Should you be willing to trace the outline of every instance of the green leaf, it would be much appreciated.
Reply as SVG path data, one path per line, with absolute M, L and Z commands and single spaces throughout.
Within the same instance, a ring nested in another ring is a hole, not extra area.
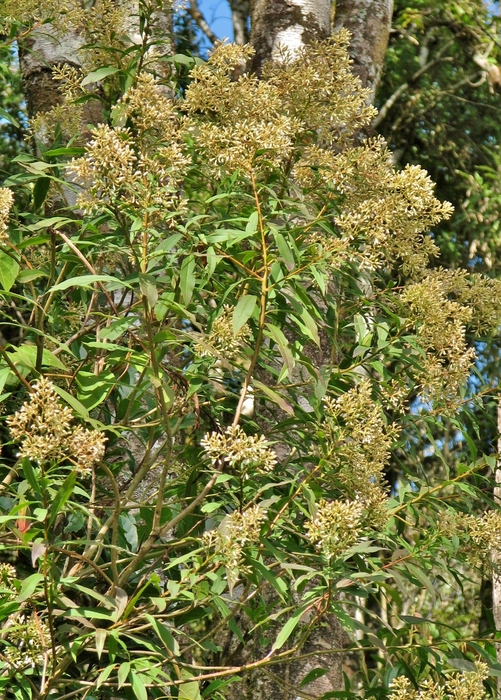
M 106 667 L 101 672 L 98 677 L 96 683 L 96 689 L 98 689 L 109 677 L 113 670 L 114 670 L 115 666 L 114 664 L 111 664 Z
M 268 397 L 284 411 L 290 415 L 294 415 L 294 410 L 292 406 L 279 394 L 254 378 L 253 377 L 252 383 L 254 388 L 258 389 L 268 396 Z
M 37 476 L 34 470 L 31 461 L 27 457 L 23 457 L 21 464 L 23 473 L 24 476 L 31 487 L 35 495 L 39 495 L 40 485 L 38 481 Z
M 29 269 L 24 269 L 18 274 L 17 278 L 17 282 L 21 284 L 25 284 L 41 277 L 48 277 L 47 273 L 41 270 Z
M 174 637 L 166 625 L 159 621 L 151 615 L 145 615 L 146 619 L 151 623 L 152 627 L 158 636 L 162 641 L 167 648 L 177 657 L 180 653 L 178 644 Z
M 81 86 L 83 86 L 103 80 L 105 78 L 118 72 L 120 69 L 114 66 L 105 66 L 93 71 L 86 76 L 81 82 Z
M 52 227 L 69 223 L 74 224 L 79 222 L 73 220 L 66 217 L 50 217 L 52 218 L 43 219 L 31 225 L 27 226 L 27 229 L 34 232 L 42 229 Z
M 193 66 L 195 63 L 195 58 L 191 57 L 184 54 L 176 54 L 160 59 L 161 60 L 177 63 L 189 66 Z
M 141 273 L 139 273 L 139 284 L 141 292 L 146 298 L 148 302 L 150 308 L 153 309 L 158 301 L 158 293 L 155 279 L 152 275 Z
M 247 236 L 251 235 L 255 233 L 257 229 L 259 221 L 259 215 L 257 211 L 254 211 L 250 216 L 247 223 L 245 231 Z
M 0 118 L 3 119 L 12 125 L 17 128 L 21 128 L 19 122 L 8 112 L 2 108 L 0 106 Z
M 33 345 L 24 344 L 11 353 L 10 354 L 11 360 L 16 364 L 21 364 L 31 369 L 36 368 L 37 346 Z M 58 357 L 48 350 L 43 349 L 42 358 L 42 365 L 44 366 L 53 367 L 62 370 L 66 369 L 64 364 L 60 361 Z
M 272 646 L 272 651 L 275 651 L 281 648 L 287 641 L 298 624 L 302 615 L 303 615 L 305 608 L 303 605 L 300 609 L 295 611 L 287 621 L 278 635 L 275 641 Z
M 13 285 L 19 272 L 19 264 L 13 257 L 2 251 L 0 251 L 0 285 L 5 291 L 9 291 Z
M 37 585 L 44 579 L 43 574 L 35 573 L 30 576 L 23 580 L 23 581 L 20 593 L 16 598 L 17 602 L 23 602 L 31 597 L 36 589 Z
M 254 310 L 257 306 L 258 298 L 252 295 L 246 295 L 241 297 L 233 311 L 233 317 L 232 319 L 234 336 L 236 336 L 239 330 L 242 328 L 252 315 Z
M 265 334 L 272 338 L 276 343 L 286 366 L 289 376 L 291 376 L 294 368 L 295 362 L 290 349 L 288 341 L 282 331 L 277 326 L 267 323 L 266 326 L 267 330 Z
M 76 381 L 78 388 L 77 397 L 88 410 L 90 410 L 101 404 L 107 397 L 116 385 L 116 380 L 114 374 L 106 370 L 96 375 L 91 372 L 82 370 L 76 374 Z
M 137 319 L 134 315 L 132 315 L 113 322 L 108 326 L 99 330 L 98 338 L 113 341 L 119 338 L 127 331 L 129 327 L 135 323 Z
M 128 514 L 121 514 L 119 517 L 120 526 L 122 527 L 124 536 L 127 542 L 130 546 L 132 551 L 137 551 L 138 543 L 138 534 L 135 519 L 132 514 L 126 513 Z
M 294 254 L 289 246 L 287 241 L 284 235 L 278 231 L 276 231 L 274 236 L 279 253 L 285 264 L 289 272 L 293 270 L 295 266 Z
M 89 419 L 89 413 L 85 406 L 68 392 L 57 385 L 54 385 L 54 389 L 59 396 L 74 409 L 77 414 L 81 417 L 85 419 Z
M 76 471 L 74 470 L 68 475 L 58 491 L 51 506 L 50 510 L 49 527 L 53 524 L 58 514 L 73 492 L 76 480 Z
M 94 635 L 95 639 L 96 650 L 98 658 L 100 659 L 103 652 L 107 637 L 107 630 L 103 628 L 97 628 Z
M 85 148 L 79 147 L 63 147 L 59 148 L 51 149 L 44 152 L 44 156 L 47 157 L 68 156 L 69 157 L 80 156 L 85 154 Z
M 195 260 L 193 255 L 186 256 L 181 264 L 180 279 L 180 284 L 181 294 L 186 305 L 190 303 L 195 285 L 196 279 L 194 274 L 195 268 Z
M 98 274 L 94 275 L 86 275 L 65 280 L 64 281 L 53 286 L 49 291 L 49 293 L 57 291 L 61 291 L 73 287 L 77 287 L 92 288 L 96 282 L 107 282 L 116 284 L 120 287 L 132 288 L 130 284 L 113 276 L 104 274 Z
M 146 688 L 140 674 L 136 673 L 131 670 L 129 674 L 129 679 L 131 683 L 132 689 L 134 693 L 137 700 L 148 700 L 148 696 Z
M 411 624 L 422 624 L 429 623 L 433 624 L 435 622 L 434 621 L 427 618 L 414 616 L 412 615 L 400 615 L 400 619 L 406 623 Z
M 118 688 L 120 689 L 126 681 L 131 669 L 131 666 L 129 662 L 125 662 L 120 665 L 117 676 L 118 684 Z
M 301 688 L 305 686 L 323 676 L 327 673 L 327 670 L 319 667 L 314 669 L 313 669 L 308 673 L 306 675 L 300 683 L 299 687 Z
M 202 700 L 199 687 L 199 683 L 196 681 L 192 681 L 184 683 L 179 686 L 179 700 Z M 188 672 L 183 670 L 181 673 L 182 678 L 190 678 L 191 674 Z
M 35 209 L 39 209 L 43 204 L 47 196 L 51 182 L 51 177 L 42 177 L 38 178 L 33 189 L 33 201 Z

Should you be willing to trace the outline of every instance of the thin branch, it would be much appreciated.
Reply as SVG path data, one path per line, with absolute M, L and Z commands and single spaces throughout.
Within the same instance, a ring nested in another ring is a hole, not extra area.
M 197 25 L 206 36 L 212 44 L 214 44 L 219 41 L 218 37 L 213 33 L 209 25 L 198 7 L 197 0 L 191 0 L 188 9 L 189 13 Z

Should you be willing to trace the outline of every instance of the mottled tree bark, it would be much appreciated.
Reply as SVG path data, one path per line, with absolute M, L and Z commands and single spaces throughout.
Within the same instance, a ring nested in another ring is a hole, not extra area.
M 62 101 L 61 94 L 57 84 L 52 78 L 53 68 L 58 65 L 67 64 L 79 68 L 81 64 L 78 57 L 78 53 L 84 43 L 82 37 L 75 31 L 68 31 L 63 34 L 57 31 L 50 25 L 45 25 L 39 29 L 34 30 L 24 42 L 20 51 L 20 62 L 23 84 L 23 90 L 26 100 L 28 116 L 32 118 L 41 112 L 47 112 Z
M 296 51 L 302 46 L 316 39 L 326 39 L 330 34 L 330 3 L 325 0 L 253 0 L 251 7 L 251 33 L 250 40 L 256 52 L 251 69 L 259 75 L 264 61 L 272 59 L 279 46 L 283 46 L 292 52 Z
M 492 601 L 494 625 L 497 632 L 501 632 L 501 552 L 495 550 L 492 555 L 493 561 L 492 592 Z M 501 397 L 498 398 L 497 419 L 497 429 L 498 433 L 497 448 L 498 455 L 497 460 L 495 476 L 494 500 L 497 506 L 501 508 Z M 496 652 L 497 662 L 501 664 L 501 643 L 496 643 Z M 497 695 L 501 699 L 501 678 L 497 679 Z
M 387 48 L 393 10 L 393 0 L 337 0 L 335 4 L 335 12 L 332 31 L 336 32 L 343 28 L 348 29 L 352 34 L 349 51 L 353 62 L 353 72 L 359 76 L 364 86 L 370 89 L 369 103 L 373 102 L 382 71 L 385 54 Z

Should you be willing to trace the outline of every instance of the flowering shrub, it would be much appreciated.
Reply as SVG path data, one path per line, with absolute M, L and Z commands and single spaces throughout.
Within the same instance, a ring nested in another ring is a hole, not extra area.
M 363 659 L 350 675 L 351 693 L 388 688 L 389 697 L 445 697 L 427 676 L 439 673 L 449 657 L 467 661 L 473 652 L 491 654 L 485 643 L 466 648 L 459 633 L 424 627 L 409 612 L 418 590 L 433 595 L 432 578 L 460 561 L 468 578 L 472 549 L 488 564 L 490 531 L 499 532 L 497 518 L 467 512 L 484 498 L 481 487 L 494 463 L 488 455 L 446 474 L 407 473 L 395 459 L 396 450 L 423 440 L 421 413 L 438 425 L 443 416 L 458 416 L 475 356 L 470 334 L 496 332 L 501 318 L 499 283 L 430 267 L 437 250 L 429 233 L 452 209 L 435 198 L 430 177 L 416 166 L 397 172 L 381 139 L 359 143 L 355 136 L 375 115 L 350 67 L 345 32 L 266 67 L 262 81 L 242 70 L 252 48 L 218 44 L 207 62 L 193 61 L 186 91 L 177 88 L 176 56 L 170 58 L 168 89 L 159 79 L 160 62 L 152 9 L 142 5 L 141 44 L 99 25 L 98 3 L 89 16 L 58 15 L 58 32 L 73 21 L 90 37 L 80 60 L 92 79 L 61 66 L 53 77 L 63 84 L 61 105 L 37 117 L 32 129 L 36 155 L 19 158 L 25 173 L 8 179 L 0 190 L 0 292 L 7 329 L 0 353 L 3 447 L 0 528 L 8 563 L 0 567 L 0 687 L 17 698 L 128 697 L 230 698 L 240 677 L 299 659 L 308 635 L 332 614 L 346 627 L 344 645 Z M 74 126 L 87 99 L 102 100 L 102 120 L 85 134 Z M 469 697 L 480 697 L 487 672 L 480 666 Z M 17 18 L 21 28 L 40 19 L 35 6 Z M 364 621 L 352 611 L 363 597 L 368 600 Z M 440 517 L 449 507 L 461 512 L 455 523 Z M 449 677 L 449 697 L 459 698 L 455 677 Z M 301 679 L 306 692 L 321 672 Z M 247 640 L 253 640 L 253 658 L 244 656 Z M 422 661 L 418 671 L 409 660 L 414 652 Z M 32 206 L 24 212 L 14 202 L 28 200 Z M 411 690 L 421 679 L 428 691 Z

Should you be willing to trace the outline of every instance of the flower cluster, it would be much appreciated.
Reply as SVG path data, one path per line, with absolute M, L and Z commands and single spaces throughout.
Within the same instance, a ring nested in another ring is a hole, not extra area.
M 452 672 L 443 686 L 429 679 L 424 681 L 417 691 L 405 676 L 400 676 L 394 679 L 391 683 L 389 700 L 484 700 L 487 696 L 482 682 L 488 677 L 488 666 L 483 663 L 476 663 L 476 671 L 466 672 Z
M 489 562 L 492 552 L 498 552 L 501 548 L 501 512 L 494 510 L 485 513 L 481 516 L 477 516 L 468 514 L 458 514 L 455 519 L 454 526 L 454 531 L 461 536 L 468 535 L 472 547 L 472 553 L 474 558 L 479 560 L 484 565 Z
M 317 549 L 321 550 L 327 559 L 335 558 L 340 555 L 350 547 L 356 543 L 359 538 L 362 525 L 363 504 L 356 501 L 336 501 L 328 502 L 322 499 L 319 503 L 317 512 L 314 518 L 306 524 L 307 534 L 308 539 L 315 544 Z
M 248 436 L 239 425 L 228 427 L 224 433 L 213 432 L 204 436 L 201 443 L 208 457 L 213 461 L 222 460 L 232 467 L 245 470 L 252 465 L 263 471 L 272 471 L 277 461 L 276 456 L 264 436 Z
M 138 208 L 150 208 L 150 214 L 154 213 L 155 209 L 182 211 L 182 203 L 179 198 L 178 186 L 188 161 L 185 151 L 184 134 L 178 114 L 173 102 L 165 97 L 151 75 L 143 74 L 116 105 L 114 113 L 117 122 L 130 124 L 128 128 L 118 125 L 114 127 L 102 124 L 94 128 L 84 156 L 71 162 L 69 168 L 83 188 L 77 203 L 86 211 L 92 211 L 110 203 L 120 201 L 123 205 Z
M 373 401 L 371 384 L 368 380 L 364 380 L 335 400 L 328 398 L 325 402 L 325 419 L 323 424 L 326 460 L 334 469 L 335 476 L 340 482 L 347 495 L 363 506 L 366 524 L 376 527 L 382 526 L 387 518 L 385 506 L 386 492 L 384 481 L 384 468 L 389 458 L 391 446 L 397 434 L 396 429 L 386 424 L 384 420 L 381 407 Z
M 0 188 L 0 243 L 6 240 L 6 234 L 8 221 L 10 212 L 14 199 L 12 191 L 7 188 Z
M 452 400 L 457 394 L 459 387 L 463 385 L 468 378 L 470 369 L 475 357 L 474 349 L 468 347 L 466 340 L 466 325 L 472 318 L 472 308 L 459 300 L 450 298 L 449 289 L 437 274 L 426 277 L 422 282 L 408 285 L 400 296 L 408 310 L 409 317 L 417 328 L 417 332 L 420 343 L 426 353 L 421 381 L 424 393 L 433 401 Z
M 207 63 L 195 67 L 191 72 L 192 81 L 187 91 L 184 106 L 188 114 L 187 127 L 211 165 L 217 172 L 248 171 L 255 167 L 258 160 L 278 166 L 292 151 L 294 136 L 300 127 L 299 122 L 284 111 L 282 97 L 278 88 L 269 81 L 261 81 L 256 76 L 244 73 L 235 81 L 232 76 L 235 67 L 245 62 L 254 52 L 250 46 L 241 47 L 219 43 L 215 47 Z M 258 152 L 264 154 L 258 157 Z
M 467 307 L 469 311 L 466 321 L 468 329 L 477 335 L 488 334 L 497 332 L 501 324 L 501 309 L 499 302 L 501 295 L 501 280 L 490 278 L 480 274 L 470 274 L 465 270 L 447 270 L 441 268 L 429 272 L 426 279 L 433 282 L 438 281 L 442 288 L 443 294 L 448 298 L 453 299 L 459 304 Z
M 10 617 L 7 622 L 6 637 L 7 646 L 4 651 L 5 656 L 11 665 L 16 668 L 32 668 L 43 663 L 45 656 L 50 648 L 50 634 L 48 625 L 34 613 L 27 617 L 18 614 Z
M 241 353 L 242 345 L 248 341 L 252 335 L 249 326 L 245 324 L 234 334 L 232 319 L 233 313 L 233 307 L 226 306 L 218 317 L 213 322 L 209 333 L 202 342 L 195 344 L 194 351 L 200 356 L 204 356 L 211 355 L 217 357 L 221 357 L 230 362 L 236 359 Z
M 44 377 L 34 383 L 30 400 L 24 403 L 18 411 L 6 420 L 13 440 L 22 442 L 19 453 L 21 457 L 26 457 L 40 462 L 70 459 L 84 475 L 103 458 L 105 447 L 106 437 L 97 431 L 90 431 L 81 427 L 72 425 L 73 417 L 71 410 L 61 404 L 52 383 Z
M 258 504 L 241 512 L 235 511 L 224 518 L 217 529 L 205 533 L 204 540 L 208 546 L 214 546 L 217 553 L 222 562 L 226 567 L 230 589 L 234 586 L 242 566 L 242 551 L 245 546 L 258 541 L 262 522 L 266 519 L 265 512 Z
M 324 42 L 314 41 L 292 53 L 285 48 L 277 52 L 273 62 L 266 65 L 263 70 L 263 78 L 278 89 L 285 113 L 296 120 L 300 127 L 297 135 L 307 143 L 311 143 L 311 135 L 315 133 L 318 144 L 327 152 L 333 147 L 338 151 L 352 143 L 354 134 L 370 123 L 375 115 L 375 109 L 367 104 L 368 90 L 362 88 L 361 82 L 353 73 L 348 51 L 351 36 L 347 30 L 342 30 Z
M 421 275 L 431 256 L 436 255 L 438 250 L 431 238 L 423 234 L 440 221 L 451 217 L 452 207 L 447 203 L 441 203 L 433 196 L 433 183 L 425 171 L 418 166 L 408 166 L 402 171 L 395 171 L 387 146 L 381 137 L 364 142 L 362 146 L 336 154 L 323 156 L 321 174 L 330 187 L 343 196 L 343 211 L 335 220 L 341 236 L 362 245 L 359 254 L 365 266 L 373 268 L 387 262 L 394 264 L 396 260 L 400 262 L 404 273 L 415 277 Z M 306 162 L 300 161 L 297 167 L 303 180 L 306 176 L 305 165 L 312 167 L 315 162 L 310 153 Z
M 17 577 L 17 573 L 15 568 L 11 565 L 6 563 L 0 563 L 0 588 L 4 589 L 4 591 L 0 596 L 5 597 L 6 595 L 9 599 L 13 599 L 17 594 L 17 590 L 15 586 L 14 582 Z M 8 591 L 8 593 L 4 592 Z

